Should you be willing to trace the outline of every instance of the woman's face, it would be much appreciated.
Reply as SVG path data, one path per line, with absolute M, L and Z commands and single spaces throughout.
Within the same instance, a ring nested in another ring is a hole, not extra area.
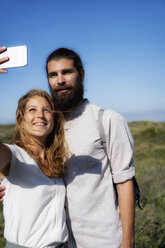
M 44 97 L 39 96 L 35 96 L 30 98 L 26 104 L 25 109 L 24 118 L 22 121 L 22 125 L 21 125 L 25 132 L 29 137 L 37 140 L 45 144 L 47 136 L 50 134 L 53 129 L 54 125 L 54 121 L 53 114 L 51 110 L 51 107 L 49 103 Z

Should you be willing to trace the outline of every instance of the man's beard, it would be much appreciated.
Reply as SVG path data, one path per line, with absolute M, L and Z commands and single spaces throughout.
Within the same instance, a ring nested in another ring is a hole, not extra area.
M 67 112 L 76 106 L 82 101 L 84 92 L 83 82 L 80 82 L 78 79 L 75 85 L 76 86 L 60 86 L 55 89 L 51 89 L 50 84 L 49 86 L 52 97 L 54 103 L 55 109 L 57 109 L 63 112 Z M 57 90 L 61 89 L 69 89 L 69 91 L 62 93 L 61 93 Z

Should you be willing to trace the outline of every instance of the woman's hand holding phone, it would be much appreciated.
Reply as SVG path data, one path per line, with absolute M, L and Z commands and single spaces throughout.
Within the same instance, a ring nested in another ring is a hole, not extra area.
M 6 56 L 2 58 L 0 58 L 0 64 L 2 64 L 8 61 L 10 59 L 8 58 L 10 57 Z M 7 50 L 7 47 L 0 47 L 0 54 L 1 54 Z M 5 69 L 1 69 L 0 67 L 0 73 L 6 73 L 9 72 Z
M 23 45 L 24 46 L 5 47 L 0 47 L 0 71 L 1 73 L 5 73 L 8 71 L 5 69 L 12 68 L 23 67 L 27 65 L 27 46 Z

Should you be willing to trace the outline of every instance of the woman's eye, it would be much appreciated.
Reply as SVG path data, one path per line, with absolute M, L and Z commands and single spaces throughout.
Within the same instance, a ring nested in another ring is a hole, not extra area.
M 35 108 L 31 108 L 30 110 L 29 108 L 29 112 L 35 112 L 37 110 Z
M 45 107 L 44 112 L 51 112 L 51 109 L 47 108 L 46 109 Z

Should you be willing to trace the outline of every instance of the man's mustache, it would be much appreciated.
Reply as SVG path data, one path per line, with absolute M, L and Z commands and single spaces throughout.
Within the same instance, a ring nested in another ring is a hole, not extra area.
M 69 90 L 73 88 L 74 87 L 68 86 L 64 86 L 66 87 L 57 86 L 59 87 L 55 87 L 57 88 L 53 90 L 53 92 L 57 92 L 63 90 Z

